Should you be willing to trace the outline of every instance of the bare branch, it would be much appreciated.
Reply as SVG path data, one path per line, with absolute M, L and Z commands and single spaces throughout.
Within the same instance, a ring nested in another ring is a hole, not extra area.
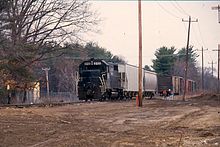
M 62 44 L 63 42 L 68 41 L 66 39 L 70 40 L 78 38 L 80 41 L 81 39 L 79 33 L 90 31 L 92 31 L 92 27 L 97 24 L 98 20 L 95 13 L 90 10 L 90 5 L 88 0 L 32 0 L 10 0 L 10 6 L 5 13 L 0 14 L 0 22 L 2 19 L 5 23 L 0 24 L 0 30 L 3 30 L 5 37 L 12 41 L 17 51 L 18 49 L 20 53 L 25 52 L 31 52 L 37 55 L 37 59 L 42 53 L 44 57 L 44 52 L 42 52 L 42 48 L 45 42 L 55 40 L 58 44 Z M 33 46 L 30 50 L 23 47 L 24 44 L 32 44 Z M 31 59 L 30 62 L 35 61 L 35 56 L 32 61 Z M 25 56 L 21 55 L 24 59 L 25 59 Z M 55 52 L 52 49 L 51 52 Z

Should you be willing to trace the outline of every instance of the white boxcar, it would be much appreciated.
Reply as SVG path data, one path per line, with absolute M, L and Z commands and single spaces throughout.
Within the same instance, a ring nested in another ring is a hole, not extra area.
M 129 95 L 134 96 L 137 94 L 138 90 L 138 67 L 133 65 L 127 64 L 119 64 L 118 66 L 118 70 L 121 75 L 123 91 L 127 92 Z M 143 68 L 142 71 L 142 80 L 143 92 L 145 96 L 153 96 L 157 89 L 157 77 L 156 73 L 148 71 L 145 71 Z

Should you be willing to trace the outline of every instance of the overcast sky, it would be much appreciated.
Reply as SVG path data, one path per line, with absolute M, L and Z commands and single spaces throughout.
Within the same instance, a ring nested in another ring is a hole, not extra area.
M 156 50 L 162 46 L 166 46 L 169 47 L 174 46 L 179 49 L 186 46 L 188 23 L 182 21 L 183 17 L 186 21 L 191 14 L 193 20 L 198 19 L 198 23 L 192 23 L 191 28 L 190 45 L 193 45 L 197 49 L 206 48 L 210 49 L 204 53 L 204 63 L 206 67 L 211 66 L 211 65 L 207 63 L 212 61 L 217 62 L 217 52 L 213 52 L 212 49 L 217 49 L 218 45 L 220 42 L 220 23 L 218 23 L 218 19 L 217 10 L 212 10 L 210 7 L 217 6 L 220 2 L 216 1 L 199 1 L 195 2 L 189 1 L 142 1 L 143 48 L 143 65 L 152 65 L 152 59 L 155 59 L 154 54 Z M 91 1 L 93 10 L 97 10 L 103 20 L 99 26 L 101 33 L 97 34 L 89 34 L 88 39 L 92 41 L 97 42 L 99 46 L 106 48 L 114 54 L 122 56 L 131 64 L 138 65 L 138 13 L 138 1 Z M 198 59 L 198 64 L 201 64 L 201 56 Z M 201 51 L 197 53 L 201 55 Z M 216 63 L 215 67 L 217 67 Z

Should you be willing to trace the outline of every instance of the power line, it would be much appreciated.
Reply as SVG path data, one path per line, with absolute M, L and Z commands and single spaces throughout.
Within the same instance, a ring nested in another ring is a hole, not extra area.
M 201 31 L 200 26 L 198 21 L 197 25 L 199 33 L 200 34 L 196 33 L 195 27 L 193 26 L 192 25 L 192 29 L 195 35 L 195 39 L 194 37 L 195 40 L 199 45 L 204 47 L 207 48 L 206 43 L 205 45 L 204 41 Z M 213 59 L 210 54 L 210 52 L 208 52 L 209 57 L 212 61 Z M 198 37 L 199 36 L 201 37 Z
M 203 35 L 202 35 L 200 27 L 199 22 L 197 24 L 198 28 L 201 38 L 202 44 L 203 42 L 204 47 L 207 47 L 205 43 L 204 42 Z
M 187 16 L 191 16 L 192 19 L 196 19 L 197 18 L 193 17 L 183 9 L 180 5 L 181 4 L 178 4 L 176 0 L 174 0 L 176 4 L 179 8 L 179 12 L 181 12 L 183 14 Z M 177 9 L 178 9 L 178 8 L 177 7 Z
M 181 19 L 182 19 L 182 18 L 172 13 L 165 8 L 159 3 L 157 3 L 159 7 L 169 14 L 170 15 L 176 18 Z
M 181 14 L 183 14 L 179 9 L 177 6 L 172 3 L 171 3 L 174 8 Z M 185 15 L 185 14 L 184 13 L 184 15 Z
M 197 25 L 200 35 L 202 43 L 205 48 L 207 48 L 206 43 L 205 44 L 204 40 L 201 29 L 200 24 L 198 21 Z M 213 60 L 212 56 L 211 55 L 209 51 L 208 54 L 211 60 Z
M 197 25 L 199 32 L 202 43 L 202 47 L 203 45 L 206 49 L 207 48 L 206 43 L 205 44 L 204 40 L 201 30 L 200 23 L 198 21 Z M 208 54 L 211 60 L 213 60 L 212 56 L 211 55 L 209 51 Z
M 179 3 L 175 0 L 176 5 L 178 6 L 183 13 L 184 14 L 188 16 L 190 16 L 179 4 Z
M 203 46 L 200 42 L 198 38 L 197 34 L 194 27 L 192 25 L 192 29 L 195 35 L 195 38 L 193 37 L 198 44 L 198 45 Z
M 179 6 L 175 3 L 171 3 L 172 5 L 180 14 L 185 16 L 186 15 L 183 11 L 183 10 L 179 8 Z M 188 14 L 187 16 L 189 16 Z
M 199 39 L 197 38 L 198 36 L 197 36 L 195 41 L 197 40 L 197 42 L 199 45 L 204 46 L 206 48 L 207 48 L 206 45 L 204 44 L 204 41 L 202 41 L 202 44 L 198 41 Z M 212 56 L 211 56 L 210 51 L 208 51 L 208 55 L 209 55 L 209 57 L 210 59 L 213 60 Z M 183 23 L 185 30 L 187 30 L 186 25 Z M 193 29 L 194 32 L 196 35 L 195 30 Z M 202 38 L 202 35 L 201 38 Z M 201 32 L 201 31 L 200 31 Z M 200 33 L 201 34 L 201 33 Z

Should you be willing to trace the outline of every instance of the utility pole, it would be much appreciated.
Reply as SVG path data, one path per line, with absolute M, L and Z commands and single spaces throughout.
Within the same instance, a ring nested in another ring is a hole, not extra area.
M 203 46 L 201 50 L 197 50 L 197 51 L 201 51 L 202 53 L 202 91 L 204 95 L 204 56 L 203 52 L 208 50 L 209 49 L 205 49 L 204 51 Z
M 42 68 L 42 70 L 44 70 L 46 75 L 46 79 L 47 89 L 47 96 L 49 99 L 49 84 L 48 71 L 51 69 L 49 68 Z
M 209 63 L 209 62 L 207 63 L 212 65 L 212 81 L 214 78 L 213 72 L 214 68 L 213 65 L 217 63 L 215 63 L 214 64 L 213 59 L 211 63 Z M 210 87 L 212 91 L 213 92 L 214 92 L 214 88 L 213 85 L 209 85 L 212 87 Z
M 207 63 L 210 64 L 212 64 L 212 79 L 214 76 L 213 77 L 213 72 L 214 68 L 213 65 L 217 63 L 215 62 L 214 64 L 213 59 L 211 63 Z
M 141 9 L 141 0 L 138 0 L 138 24 L 139 28 L 138 26 L 139 30 L 139 71 L 138 76 L 139 74 L 138 79 L 138 90 L 139 88 L 138 95 L 138 102 L 137 106 L 140 107 L 142 107 L 142 81 L 143 83 L 142 78 L 142 21 L 141 17 L 142 19 L 141 12 L 142 14 Z
M 218 44 L 218 49 L 214 49 L 213 51 L 218 51 L 218 59 L 217 63 L 218 69 L 217 68 L 218 72 L 218 78 L 217 89 L 217 93 L 219 93 L 219 72 L 220 66 L 219 68 L 220 58 L 220 52 L 219 54 L 220 50 L 220 44 Z
M 186 84 L 187 80 L 188 66 L 188 59 L 189 45 L 190 32 L 190 28 L 191 22 L 198 22 L 198 19 L 197 19 L 194 21 L 191 20 L 191 16 L 189 16 L 189 20 L 186 20 L 182 19 L 183 22 L 189 22 L 188 31 L 187 43 L 186 50 L 186 55 L 185 64 L 185 68 L 184 83 L 184 88 L 183 99 L 181 100 L 185 101 L 185 97 L 187 88 L 186 85 L 187 87 L 187 82 Z
M 220 24 L 220 5 L 217 6 L 213 7 L 212 6 L 212 10 L 218 10 L 218 21 Z

